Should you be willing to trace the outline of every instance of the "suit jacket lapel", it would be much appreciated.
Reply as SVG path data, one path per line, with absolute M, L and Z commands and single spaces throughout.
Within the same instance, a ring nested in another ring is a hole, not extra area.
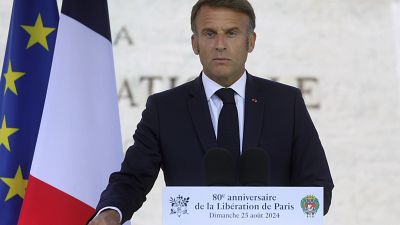
M 246 86 L 244 108 L 245 106 L 244 113 L 243 150 L 244 151 L 249 148 L 253 148 L 259 146 L 259 139 L 261 134 L 261 130 L 263 125 L 264 109 L 264 100 L 261 95 L 253 76 L 249 74 L 247 74 Z
M 194 126 L 197 132 L 198 137 L 200 141 L 204 151 L 206 151 L 211 148 L 217 146 L 215 134 L 212 124 L 210 113 L 205 93 L 202 81 L 200 76 L 193 81 L 193 87 L 190 91 L 188 103 L 189 112 L 190 112 Z

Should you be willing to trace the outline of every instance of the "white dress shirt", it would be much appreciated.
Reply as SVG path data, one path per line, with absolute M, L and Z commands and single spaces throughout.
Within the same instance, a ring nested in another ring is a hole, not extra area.
M 212 122 L 216 138 L 218 135 L 218 120 L 220 112 L 223 106 L 223 102 L 219 97 L 215 95 L 215 92 L 224 87 L 212 80 L 203 72 L 201 77 L 205 91 L 206 96 L 210 112 Z M 234 97 L 238 114 L 239 129 L 240 145 L 240 152 L 242 152 L 243 137 L 244 117 L 244 102 L 245 96 L 246 76 L 245 72 L 236 82 L 229 87 L 235 91 Z

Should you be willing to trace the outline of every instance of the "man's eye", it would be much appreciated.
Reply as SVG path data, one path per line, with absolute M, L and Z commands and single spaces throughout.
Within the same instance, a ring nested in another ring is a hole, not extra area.
M 233 31 L 229 31 L 228 33 L 227 31 L 227 36 L 230 37 L 236 37 L 237 36 L 237 32 Z
M 214 35 L 214 32 L 205 32 L 204 35 L 205 37 L 210 38 L 214 37 L 215 33 Z

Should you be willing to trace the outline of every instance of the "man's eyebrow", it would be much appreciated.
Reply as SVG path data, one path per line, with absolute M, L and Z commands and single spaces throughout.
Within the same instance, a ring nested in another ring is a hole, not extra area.
M 225 29 L 224 32 L 238 31 L 239 31 L 241 30 L 237 27 L 233 27 L 231 28 Z
M 233 31 L 239 31 L 240 33 L 240 29 L 237 27 L 230 27 L 232 28 L 223 29 L 224 33 L 230 32 Z M 210 31 L 213 32 L 217 32 L 216 29 L 210 28 L 204 28 L 200 31 L 202 32 L 206 32 Z
M 206 28 L 208 27 L 204 28 L 200 31 L 203 32 L 208 32 L 206 31 L 216 32 L 216 30 L 211 28 Z

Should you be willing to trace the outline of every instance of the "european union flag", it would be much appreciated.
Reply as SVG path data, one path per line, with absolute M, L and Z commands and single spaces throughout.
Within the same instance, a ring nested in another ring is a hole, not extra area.
M 14 0 L 6 51 L 1 75 L 0 92 L 0 225 L 16 225 L 25 194 L 27 184 L 42 114 L 53 56 L 59 17 L 56 0 Z

